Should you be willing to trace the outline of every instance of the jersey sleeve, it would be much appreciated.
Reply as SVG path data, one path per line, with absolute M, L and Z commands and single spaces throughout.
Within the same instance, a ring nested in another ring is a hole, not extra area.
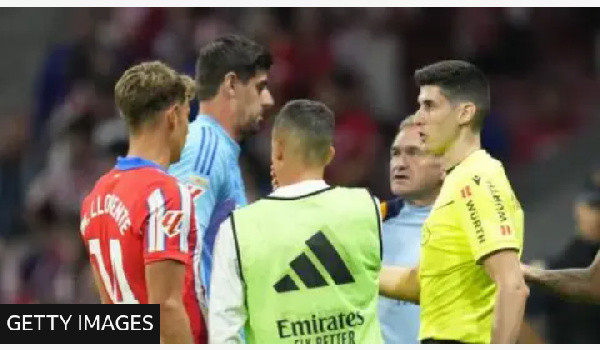
M 160 186 L 152 191 L 146 201 L 147 215 L 142 228 L 142 233 L 144 244 L 144 260 L 146 264 L 162 260 L 175 260 L 187 264 L 191 258 L 190 245 L 190 238 L 196 235 L 196 227 L 193 212 L 193 204 L 190 191 L 186 186 L 172 181 Z
M 516 235 L 516 224 L 508 213 L 509 203 L 510 198 L 505 198 L 498 190 L 492 180 L 476 175 L 457 186 L 455 196 L 460 224 L 468 236 L 472 253 L 478 264 L 485 257 L 496 251 L 510 249 L 519 250 L 520 245 Z

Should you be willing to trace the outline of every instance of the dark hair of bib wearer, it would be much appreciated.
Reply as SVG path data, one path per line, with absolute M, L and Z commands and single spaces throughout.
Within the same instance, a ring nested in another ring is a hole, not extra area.
M 306 100 L 294 100 L 287 103 L 280 111 L 275 120 L 273 129 L 275 133 L 285 132 L 287 138 L 294 142 L 307 165 L 318 166 L 325 165 L 328 160 L 331 146 L 333 145 L 335 126 L 335 120 L 334 113 L 324 104 L 318 101 Z

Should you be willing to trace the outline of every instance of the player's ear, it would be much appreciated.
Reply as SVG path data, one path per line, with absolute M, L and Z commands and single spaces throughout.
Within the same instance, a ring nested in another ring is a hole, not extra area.
M 272 146 L 271 154 L 272 162 L 279 161 L 283 160 L 283 155 L 285 147 L 284 141 L 285 137 L 283 134 L 285 131 L 280 128 L 274 127 L 271 134 L 271 148 Z
M 279 137 L 281 136 L 274 133 L 272 137 L 272 140 L 271 144 L 272 148 L 271 153 L 271 159 L 273 163 L 277 162 L 281 162 L 283 160 L 285 151 L 285 144 L 283 140 L 283 138 Z
M 169 107 L 165 114 L 167 125 L 169 132 L 173 132 L 176 129 L 177 125 L 177 106 L 178 105 L 174 104 Z
M 276 155 L 275 153 L 276 158 L 278 161 L 282 161 L 284 157 L 286 146 L 286 145 L 283 139 L 279 138 L 277 139 L 276 140 L 276 146 L 277 144 L 276 151 Z
M 335 148 L 332 146 L 330 146 L 329 153 L 326 164 L 326 166 L 330 164 L 333 160 L 335 156 Z
M 460 113 L 458 119 L 459 126 L 460 125 L 466 125 L 472 123 L 473 119 L 474 119 L 476 111 L 476 105 L 470 102 L 466 102 L 468 103 L 461 103 L 460 106 Z
M 234 72 L 230 72 L 225 75 L 224 80 L 222 87 L 226 95 L 230 98 L 236 97 L 235 96 L 235 85 L 237 84 L 238 80 L 237 76 Z

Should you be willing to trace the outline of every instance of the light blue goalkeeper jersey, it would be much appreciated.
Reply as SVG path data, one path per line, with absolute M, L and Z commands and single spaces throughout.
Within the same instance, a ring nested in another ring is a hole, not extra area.
M 194 259 L 194 270 L 197 276 L 197 281 L 202 281 L 202 286 L 197 283 L 196 290 L 198 297 L 204 295 L 207 301 L 210 293 L 210 279 L 212 268 L 212 256 L 216 235 L 220 225 L 236 207 L 247 205 L 245 190 L 239 165 L 240 146 L 229 135 L 216 120 L 207 115 L 200 115 L 190 124 L 189 131 L 180 161 L 169 168 L 169 173 L 191 187 L 191 191 L 194 198 L 199 241 Z

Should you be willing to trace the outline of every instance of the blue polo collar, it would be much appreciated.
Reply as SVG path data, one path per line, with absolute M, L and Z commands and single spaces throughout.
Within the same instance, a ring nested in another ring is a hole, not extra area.
M 136 169 L 144 167 L 151 167 L 156 168 L 162 171 L 166 170 L 162 166 L 152 161 L 139 157 L 126 156 L 128 157 L 118 157 L 115 168 L 118 170 L 124 171 L 129 170 Z

